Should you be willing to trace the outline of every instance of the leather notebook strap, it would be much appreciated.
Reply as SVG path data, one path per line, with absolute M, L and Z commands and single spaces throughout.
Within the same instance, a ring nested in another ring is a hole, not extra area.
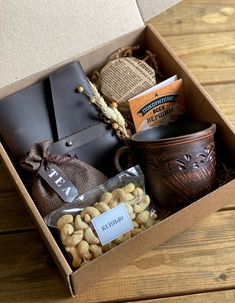
M 51 153 L 54 154 L 68 154 L 72 151 L 77 149 L 77 148 L 90 142 L 94 141 L 107 134 L 107 128 L 108 126 L 104 123 L 98 123 L 85 129 L 77 133 L 63 139 L 52 144 L 51 149 Z
M 90 87 L 86 77 L 79 63 L 75 62 L 56 72 L 51 74 L 49 79 L 50 81 L 52 101 L 52 105 L 54 112 L 55 127 L 57 134 L 57 140 L 60 140 L 72 135 L 86 128 L 99 123 L 98 114 L 95 108 L 90 104 L 89 99 L 86 94 L 82 93 L 78 93 L 74 90 L 79 86 L 82 85 L 87 93 L 91 95 Z

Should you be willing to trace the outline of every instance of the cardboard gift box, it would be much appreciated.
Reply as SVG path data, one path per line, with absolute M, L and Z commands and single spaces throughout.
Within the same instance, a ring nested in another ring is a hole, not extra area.
M 187 115 L 191 118 L 217 123 L 216 143 L 218 154 L 234 167 L 235 140 L 235 133 L 226 117 L 222 114 L 211 99 L 155 29 L 150 25 L 145 26 L 144 22 L 180 1 L 174 0 L 146 1 L 142 0 L 96 1 L 89 0 L 83 1 L 72 0 L 68 2 L 64 0 L 58 1 L 34 1 L 26 0 L 9 2 L 1 0 L 1 9 L 0 16 L 4 26 L 1 29 L 0 61 L 1 59 L 0 99 L 10 95 L 46 77 L 53 71 L 71 62 L 79 60 L 84 69 L 87 73 L 104 64 L 111 53 L 121 47 L 139 44 L 152 52 L 157 54 L 166 77 L 177 74 L 183 81 Z M 159 245 L 211 213 L 218 210 L 235 199 L 235 181 L 230 182 L 160 222 L 151 228 L 115 248 L 94 260 L 89 264 L 77 270 L 73 270 L 70 266 L 33 202 L 2 144 L 0 144 L 0 154 L 16 186 L 40 233 L 60 270 L 63 277 L 70 289 L 72 295 L 76 295 L 134 260 L 153 248 Z

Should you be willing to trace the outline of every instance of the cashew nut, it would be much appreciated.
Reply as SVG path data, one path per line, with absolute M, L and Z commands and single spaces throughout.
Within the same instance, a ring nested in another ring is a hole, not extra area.
M 145 231 L 147 229 L 144 224 L 141 224 L 140 229 L 141 227 L 142 231 Z
M 85 214 L 84 219 L 84 220 L 88 225 L 91 221 L 91 216 L 87 214 Z
M 146 210 L 145 210 L 141 212 L 136 216 L 136 219 L 135 219 L 138 224 L 142 224 L 147 222 L 150 216 L 150 212 Z
M 130 194 L 132 193 L 127 193 L 126 196 L 126 201 L 128 202 L 134 199 L 135 198 L 134 195 Z
M 131 205 L 129 203 L 125 202 L 122 204 L 124 204 L 128 213 L 128 214 L 132 214 L 133 213 L 133 209 Z
M 74 233 L 70 236 L 68 236 L 65 240 L 65 245 L 68 246 L 76 246 L 83 238 L 84 233 L 83 230 L 77 230 L 79 231 L 74 231 Z
M 86 241 L 90 244 L 98 244 L 100 243 L 99 239 L 95 236 L 91 228 L 90 227 L 86 229 L 85 229 L 84 233 L 84 237 Z
M 82 257 L 87 253 L 89 252 L 89 245 L 87 241 L 83 240 L 78 244 L 78 252 L 81 257 Z
M 134 220 L 132 220 L 132 223 L 134 228 L 138 228 L 139 226 L 139 224 Z
M 103 254 L 102 251 L 101 247 L 100 247 L 97 245 L 91 244 L 93 245 L 90 245 L 89 249 L 93 254 L 94 258 L 96 258 Z
M 140 203 L 138 204 L 136 204 L 133 206 L 134 212 L 139 213 L 146 209 L 148 206 L 150 202 L 150 199 L 148 195 L 145 195 L 142 199 Z
M 80 215 L 77 215 L 75 218 L 75 227 L 78 229 L 85 229 L 89 227 L 89 225 L 87 223 L 83 221 Z
M 116 199 L 120 202 L 125 202 L 126 200 L 126 195 L 127 195 L 125 191 L 123 189 L 119 188 L 118 188 L 113 191 L 112 192 L 112 199 Z
M 111 192 L 104 192 L 99 201 L 92 206 L 85 207 L 82 212 L 73 219 L 73 216 L 69 214 L 63 216 L 57 221 L 57 226 L 60 231 L 61 240 L 64 245 L 66 250 L 72 257 L 72 266 L 75 267 L 83 266 L 87 264 L 93 259 L 98 257 L 111 249 L 152 226 L 156 223 L 157 214 L 150 214 L 150 212 L 146 210 L 150 202 L 149 196 L 144 194 L 143 188 L 135 187 L 134 183 L 129 183 L 121 188 L 117 188 Z M 91 220 L 96 217 L 114 207 L 118 205 L 121 201 L 125 206 L 134 228 L 130 231 L 124 234 L 113 241 L 101 247 L 100 241 L 90 226 Z
M 153 213 L 151 216 L 152 218 L 156 220 L 158 217 L 157 213 Z
M 115 201 L 111 201 L 109 204 L 110 209 L 116 207 L 118 204 L 118 202 L 114 200 Z
M 79 255 L 77 249 L 74 247 L 65 247 L 65 250 L 71 255 L 73 259 L 72 262 L 72 266 L 75 267 L 79 267 L 80 263 L 81 265 L 82 260 Z
M 61 216 L 57 222 L 57 228 L 61 230 L 62 226 L 63 226 L 68 223 L 72 223 L 73 221 L 73 216 L 69 214 L 68 214 Z
M 110 192 L 106 192 L 101 196 L 100 201 L 101 201 L 107 204 L 111 201 L 112 197 L 112 194 Z
M 108 243 L 102 246 L 102 251 L 105 252 L 106 252 L 112 249 L 113 247 L 112 243 L 110 243 L 112 242 Z
M 83 260 L 85 261 L 81 263 L 80 268 L 90 263 L 92 261 L 90 260 Z
M 143 198 L 143 194 L 142 196 L 138 195 L 134 196 L 133 197 L 133 198 L 129 200 L 128 201 L 129 204 L 131 205 L 135 205 L 141 202 Z
M 119 237 L 114 240 L 115 243 L 120 244 L 126 241 L 131 238 L 131 232 L 130 231 L 126 233 Z
M 133 209 L 131 205 L 129 203 L 125 202 L 122 204 L 124 204 L 127 210 L 128 214 L 131 219 L 131 220 L 135 219 L 135 214 L 133 213 Z
M 73 226 L 70 224 L 68 223 L 64 225 L 61 228 L 60 235 L 62 243 L 65 245 L 65 244 L 67 237 L 71 235 L 72 233 L 73 235 L 74 230 Z
M 96 208 L 101 212 L 99 213 L 103 213 L 109 210 L 110 209 L 108 205 L 104 202 L 98 202 L 100 203 L 97 203 L 93 206 Z
M 132 183 L 130 183 L 126 185 L 122 188 L 126 193 L 132 193 L 135 189 L 135 185 Z
M 84 208 L 82 212 L 81 213 L 81 218 L 84 218 L 87 213 L 91 218 L 94 218 L 98 216 L 99 214 L 100 216 L 100 214 L 99 210 L 94 207 L 90 206 L 89 206 L 85 208 Z
M 129 216 L 131 220 L 135 220 L 136 216 L 136 214 L 134 213 L 130 214 L 129 215 Z
M 136 187 L 133 192 L 134 195 L 137 196 L 143 196 L 144 194 L 144 192 L 142 188 L 138 187 Z
M 81 257 L 86 260 L 88 260 L 92 259 L 93 255 L 89 252 L 89 245 L 87 241 L 83 240 L 78 244 L 78 252 L 80 256 Z
M 131 235 L 132 237 L 144 231 L 140 228 L 135 228 L 131 230 Z
M 145 223 L 146 224 L 144 224 L 146 228 L 149 228 L 155 224 L 156 224 L 156 220 L 154 218 L 150 217 Z

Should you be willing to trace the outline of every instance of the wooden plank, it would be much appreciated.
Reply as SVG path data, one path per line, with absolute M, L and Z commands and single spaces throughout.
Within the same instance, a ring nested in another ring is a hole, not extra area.
M 41 302 L 55 302 L 55 300 L 62 301 L 65 297 L 69 297 L 69 293 L 59 273 L 57 268 L 47 250 L 36 231 L 32 231 L 28 232 L 8 235 L 1 235 L 0 238 L 1 253 L 0 264 L 0 302 L 35 302 L 38 300 Z
M 235 82 L 235 65 L 234 61 L 235 41 L 235 31 L 227 32 L 203 34 L 184 35 L 164 37 L 168 43 L 182 60 L 195 77 L 198 79 L 201 84 L 206 85 L 210 84 L 227 83 Z
M 235 285 L 235 265 L 234 261 L 235 255 L 235 211 L 228 211 L 214 214 L 199 224 L 175 237 L 163 245 L 151 251 L 128 266 L 82 294 L 78 295 L 76 299 L 68 299 L 68 302 L 102 302 L 140 300 L 170 296 L 185 295 L 192 293 L 229 289 Z M 58 299 L 60 303 L 67 297 L 68 293 L 50 256 L 36 232 L 31 231 L 23 233 L 0 236 L 1 255 L 0 264 L 0 301 L 9 302 L 22 302 L 22 298 L 26 301 L 35 302 L 39 297 L 41 302 L 54 302 Z
M 197 303 L 202 302 L 211 303 L 215 303 L 219 302 L 224 303 L 234 303 L 235 301 L 235 290 L 228 290 L 224 291 L 218 291 L 209 293 L 205 293 L 189 295 L 176 297 L 155 299 L 152 300 L 136 301 L 136 303 L 183 303 Z
M 233 125 L 235 128 L 235 83 L 226 83 L 228 84 L 210 85 L 204 85 L 204 87 L 208 94 L 211 96 L 218 106 L 230 121 Z
M 12 182 L 10 177 L 9 174 L 6 169 L 3 165 L 4 164 L 0 163 L 0 193 L 5 192 L 15 191 L 15 188 L 13 182 Z
M 16 192 L 12 192 L 8 193 L 1 193 L 0 196 L 0 233 L 5 232 L 9 232 L 22 230 L 34 228 L 34 225 L 32 221 L 26 208 Z
M 161 34 L 165 36 L 201 33 L 220 32 L 225 32 L 231 30 L 235 30 L 235 4 L 234 0 L 227 0 L 223 1 L 219 0 L 191 0 L 185 1 L 185 0 L 175 6 L 174 6 L 158 16 L 153 18 L 151 22 Z

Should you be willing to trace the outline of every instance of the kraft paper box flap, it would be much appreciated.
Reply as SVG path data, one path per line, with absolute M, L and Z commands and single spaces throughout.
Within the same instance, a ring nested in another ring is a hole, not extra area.
M 161 12 L 178 1 L 174 0 L 151 0 L 145 1 L 137 0 L 120 0 L 116 1 L 104 0 L 95 1 L 91 0 L 61 0 L 57 1 L 51 0 L 12 0 L 10 1 L 0 0 L 0 76 L 0 89 L 48 68 L 48 67 L 56 65 L 85 52 L 144 26 L 141 14 L 145 19 Z
M 169 8 L 170 7 L 180 2 L 182 0 L 140 0 L 136 0 L 141 14 L 142 18 L 145 22 L 149 20 L 155 16 L 163 12 Z

